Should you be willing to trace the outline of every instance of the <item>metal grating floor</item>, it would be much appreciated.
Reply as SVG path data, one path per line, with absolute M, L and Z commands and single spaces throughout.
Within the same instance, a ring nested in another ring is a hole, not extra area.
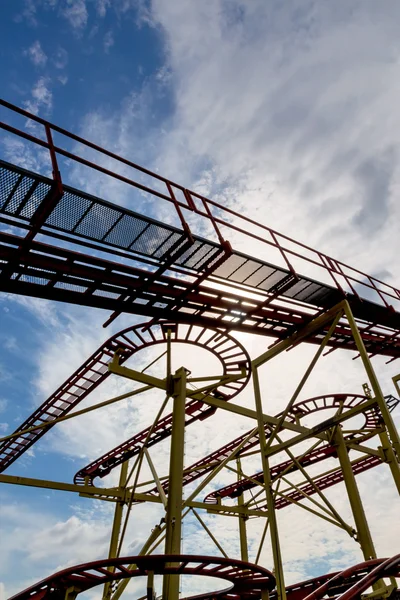
M 15 226 L 11 233 L 0 233 L 0 290 L 8 292 L 39 297 L 158 318 L 172 318 L 186 322 L 197 322 L 207 326 L 218 326 L 283 338 L 319 311 L 330 307 L 344 298 L 338 289 L 304 277 L 295 277 L 287 270 L 227 248 L 220 244 L 198 237 L 190 239 L 184 231 L 66 186 L 62 198 L 56 200 L 40 226 L 35 225 L 43 205 L 51 199 L 53 181 L 0 160 L 0 221 Z M 400 314 L 379 305 L 347 295 L 369 352 L 396 358 L 400 356 Z M 355 349 L 349 330 L 344 325 L 337 328 L 331 346 Z M 27 244 L 24 230 L 41 236 L 46 242 L 31 240 Z M 258 295 L 256 300 L 246 301 L 246 289 Z M 112 255 L 112 261 L 101 258 L 105 251 Z M 219 291 L 218 282 L 222 283 L 227 292 Z M 123 257 L 117 263 L 115 254 Z

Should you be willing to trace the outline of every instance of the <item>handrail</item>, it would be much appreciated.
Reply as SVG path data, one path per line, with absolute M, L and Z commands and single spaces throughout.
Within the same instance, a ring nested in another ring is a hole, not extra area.
M 173 204 L 183 227 L 190 237 L 190 230 L 182 215 L 182 209 L 189 210 L 208 220 L 215 231 L 220 242 L 224 242 L 220 226 L 244 235 L 278 250 L 294 277 L 298 275 L 289 257 L 298 258 L 322 269 L 329 274 L 336 288 L 344 295 L 349 291 L 360 300 L 362 300 L 356 286 L 373 290 L 384 305 L 391 310 L 395 310 L 393 306 L 393 299 L 400 303 L 400 290 L 341 261 L 334 259 L 323 253 L 294 239 L 214 201 L 175 182 L 145 168 L 100 146 L 4 100 L 0 99 L 0 105 L 12 112 L 19 114 L 43 126 L 46 134 L 47 142 L 9 124 L 0 121 L 0 128 L 48 149 L 51 155 L 53 178 L 57 179 L 57 168 L 56 155 L 60 155 L 134 187 Z M 164 184 L 166 188 L 164 192 L 114 172 L 62 147 L 53 144 L 51 132 L 56 132 L 97 152 L 121 163 Z M 245 228 L 248 223 L 269 234 L 270 240 Z M 181 191 L 185 201 L 178 200 L 173 189 Z M 312 257 L 302 254 L 302 249 L 310 253 Z M 345 281 L 348 290 L 343 289 L 341 282 Z M 295 249 L 288 247 L 287 242 L 294 245 Z M 213 213 L 212 208 L 218 211 L 218 215 Z M 200 201 L 200 207 L 196 204 L 196 200 Z M 233 219 L 239 222 L 234 224 Z

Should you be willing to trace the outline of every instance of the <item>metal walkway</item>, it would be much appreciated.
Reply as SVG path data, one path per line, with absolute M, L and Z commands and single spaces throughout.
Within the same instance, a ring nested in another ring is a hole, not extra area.
M 0 219 L 13 233 L 0 232 L 0 291 L 8 292 L 113 310 L 115 316 L 123 312 L 229 329 L 283 338 L 306 323 L 311 317 L 340 301 L 344 295 L 339 289 L 232 250 L 229 243 L 218 243 L 191 235 L 185 227 L 178 229 L 66 186 L 60 192 L 53 180 L 0 161 Z M 396 358 L 400 356 L 400 315 L 388 306 L 380 305 L 352 294 L 347 294 L 366 346 L 371 353 Z M 354 343 L 348 325 L 340 322 L 330 343 L 332 347 L 354 349 Z M 113 255 L 113 261 L 103 259 L 105 251 Z M 320 332 L 313 341 L 320 342 Z

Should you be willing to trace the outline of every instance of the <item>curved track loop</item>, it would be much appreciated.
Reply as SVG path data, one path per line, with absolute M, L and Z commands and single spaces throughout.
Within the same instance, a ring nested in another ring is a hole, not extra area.
M 103 477 L 124 460 L 137 454 L 151 427 L 148 427 L 111 451 L 85 467 L 76 474 L 74 480 L 75 484 L 84 484 L 86 479 L 86 484 L 93 484 L 94 478 L 98 476 Z M 339 407 L 350 408 L 365 400 L 366 396 L 350 394 L 336 394 L 316 397 L 296 403 L 286 419 L 294 423 L 300 413 L 303 416 L 320 410 Z M 189 484 L 214 468 L 247 437 L 250 430 L 229 443 L 198 461 L 184 471 L 183 485 Z M 173 416 L 169 415 L 160 420 L 152 436 L 151 445 L 169 435 Z M 375 428 L 377 421 L 377 413 L 371 409 L 364 414 L 366 419 L 364 427 Z M 326 458 L 327 449 L 316 449 L 309 463 L 305 462 L 304 466 Z M 259 444 L 259 436 L 257 432 L 243 447 L 241 454 Z M 168 480 L 163 483 L 163 490 L 168 493 Z M 153 488 L 149 493 L 158 493 L 157 488 Z M 268 436 L 269 430 L 266 426 L 266 432 Z M 215 503 L 216 499 L 209 501 Z M 278 413 L 277 418 L 282 414 Z
M 213 577 L 227 581 L 232 585 L 222 593 L 229 594 L 229 598 L 239 597 L 246 600 L 259 598 L 262 590 L 271 591 L 275 586 L 275 578 L 269 570 L 254 564 L 237 560 L 218 557 L 191 555 L 147 555 L 143 556 L 134 556 L 112 559 L 100 560 L 72 567 L 56 573 L 13 596 L 10 600 L 64 600 L 65 591 L 70 587 L 74 586 L 82 592 L 106 583 L 134 577 L 145 576 L 150 572 L 161 575 L 170 574 L 191 575 Z M 113 567 L 114 571 L 109 571 L 108 567 Z M 173 561 L 175 566 L 167 565 Z
M 321 410 L 338 408 L 342 407 L 348 409 L 356 406 L 367 400 L 366 396 L 358 395 L 352 395 L 339 394 L 335 395 L 321 396 L 301 401 L 295 404 L 288 415 L 288 420 L 294 421 L 297 416 L 302 417 Z M 263 483 L 263 472 L 258 472 L 249 478 L 245 478 L 226 486 L 207 495 L 204 501 L 211 504 L 216 504 L 220 498 L 227 497 L 234 498 L 246 491 L 255 487 L 257 482 Z M 369 408 L 363 414 L 365 420 L 359 431 L 353 431 L 345 436 L 346 441 L 360 442 L 372 436 L 380 426 L 379 412 L 373 408 Z M 334 445 L 326 443 L 297 458 L 302 467 L 306 467 L 336 456 L 336 449 Z M 323 490 L 343 480 L 341 469 L 339 468 L 324 476 L 314 478 L 315 483 Z M 382 460 L 375 456 L 368 456 L 360 459 L 354 468 L 354 473 L 359 473 L 380 464 Z M 283 472 L 288 473 L 297 470 L 297 466 L 289 459 L 278 464 L 271 468 L 271 475 L 273 480 Z M 283 508 L 291 504 L 290 500 L 280 497 L 276 502 L 276 509 Z M 305 497 L 296 490 L 287 494 L 288 499 L 299 500 Z M 315 488 L 307 482 L 301 489 L 309 495 L 315 494 Z M 223 447 L 219 452 L 225 452 Z M 267 437 L 269 431 L 266 427 Z M 206 465 L 207 458 L 203 461 Z
M 364 562 L 334 574 L 325 582 L 314 591 L 305 596 L 304 600 L 321 600 L 327 593 L 331 596 L 333 591 L 339 592 L 338 600 L 351 600 L 358 597 L 369 587 L 383 577 L 387 577 L 391 576 L 400 577 L 400 553 L 391 558 L 387 559 L 383 558 Z
M 287 600 L 321 600 L 325 596 L 342 600 L 355 600 L 360 598 L 360 594 L 380 578 L 389 576 L 400 577 L 400 554 L 389 559 L 381 558 L 363 562 L 339 572 L 326 574 L 288 586 L 286 590 Z M 181 600 L 240 600 L 241 597 L 229 594 L 225 591 L 195 595 Z M 270 600 L 276 600 L 277 595 L 275 590 L 270 593 Z
M 108 365 L 117 349 L 121 350 L 120 364 L 133 356 L 136 352 L 154 345 L 166 342 L 166 331 L 171 324 L 171 341 L 195 345 L 209 351 L 220 360 L 223 375 L 239 375 L 243 366 L 247 372 L 239 381 L 217 387 L 213 393 L 218 393 L 218 397 L 229 400 L 241 391 L 248 382 L 250 375 L 250 360 L 246 350 L 236 339 L 223 331 L 197 326 L 190 326 L 163 321 L 156 323 L 142 323 L 126 329 L 112 336 L 101 346 L 15 431 L 17 432 L 45 423 L 65 415 L 73 409 L 109 376 Z M 51 425 L 46 428 L 23 434 L 0 445 L 0 472 L 3 471 L 50 429 Z M 187 403 L 188 423 L 210 414 L 210 408 L 193 400 Z M 115 465 L 120 464 L 116 455 Z M 164 427 L 168 426 L 165 422 Z
M 245 368 L 245 375 L 238 381 L 219 386 L 210 394 L 227 401 L 242 391 L 249 381 L 250 375 L 250 358 L 243 346 L 230 335 L 218 330 L 207 329 L 197 326 L 180 325 L 175 325 L 176 331 L 173 341 L 192 344 L 210 351 L 220 360 L 223 370 L 222 375 L 240 375 L 241 369 Z M 129 458 L 133 457 L 139 452 L 148 436 L 151 427 L 149 426 L 80 470 L 74 475 L 74 483 L 78 485 L 92 485 L 95 477 L 104 477 L 114 468 Z M 189 400 L 186 404 L 186 411 L 185 426 L 197 420 L 202 420 L 213 414 L 216 409 L 208 406 L 197 400 Z M 147 441 L 147 447 L 151 446 L 171 435 L 172 427 L 172 414 L 169 414 L 159 420 Z M 162 331 L 163 339 L 158 339 L 147 344 L 147 346 L 164 341 L 167 324 L 153 325 L 146 332 L 154 335 L 153 329 L 157 327 Z
M 354 394 L 332 394 L 320 396 L 297 402 L 287 416 L 287 421 L 296 422 L 297 416 L 303 416 L 327 409 L 337 409 L 341 407 L 348 409 L 358 405 L 366 400 L 366 396 Z M 249 435 L 249 431 L 193 464 L 185 470 L 183 482 L 185 486 L 213 469 L 223 460 Z M 251 481 L 244 479 L 206 496 L 205 502 L 217 503 L 218 499 L 223 496 L 236 497 L 254 485 Z M 306 454 L 298 461 L 305 467 L 335 455 L 335 450 L 333 446 L 324 445 Z M 365 421 L 362 428 L 372 431 L 379 427 L 379 420 L 378 413 L 373 409 L 368 409 L 364 414 Z M 259 436 L 256 432 L 245 444 L 238 455 L 242 454 L 259 444 Z M 289 460 L 273 467 L 276 475 L 288 468 L 293 461 Z M 257 473 L 251 478 L 262 483 L 263 473 Z M 347 436 L 355 441 L 362 436 L 356 432 Z M 168 493 L 168 480 L 163 483 L 163 490 Z M 149 491 L 157 494 L 157 487 Z M 269 435 L 269 428 L 265 427 L 266 434 Z M 297 470 L 296 465 L 290 470 Z M 275 416 L 280 417 L 282 412 Z M 377 465 L 381 462 L 378 458 Z

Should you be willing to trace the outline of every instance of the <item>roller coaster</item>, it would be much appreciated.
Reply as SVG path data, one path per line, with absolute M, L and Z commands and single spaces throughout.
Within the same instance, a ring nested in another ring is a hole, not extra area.
M 278 232 L 17 107 L 1 99 L 1 131 L 22 141 L 25 157 L 39 156 L 33 168 L 0 159 L 0 291 L 111 311 L 103 326 L 108 326 L 123 313 L 147 318 L 111 336 L 12 433 L 0 439 L 0 482 L 74 493 L 115 504 L 108 558 L 60 570 L 13 596 L 13 600 L 69 600 L 99 585 L 103 600 L 119 600 L 132 579 L 146 578 L 146 599 L 179 600 L 182 575 L 216 579 L 214 591 L 189 596 L 194 600 L 237 599 L 319 600 L 326 597 L 337 600 L 399 598 L 400 556 L 378 558 L 355 476 L 384 464 L 400 494 L 400 438 L 391 414 L 400 402 L 396 395 L 384 395 L 370 359 L 383 355 L 389 363 L 400 357 L 400 290 L 294 240 Z M 152 423 L 78 471 L 71 483 L 35 479 L 3 473 L 57 424 L 106 407 L 132 396 L 143 397 L 151 390 L 164 398 Z M 293 585 L 286 585 L 277 510 L 295 506 L 341 529 L 359 546 L 364 562 Z M 283 410 L 275 414 L 266 413 L 260 373 L 264 366 L 303 344 L 313 344 L 316 352 Z M 304 388 L 320 358 L 338 350 L 362 363 L 366 381 L 361 393 L 331 393 L 304 399 Z M 252 422 L 252 428 L 188 466 L 184 465 L 185 438 L 200 422 L 226 415 Z M 154 527 L 137 555 L 121 556 L 129 519 L 135 516 L 135 506 L 156 503 L 166 514 Z M 240 556 L 229 556 L 203 519 L 201 513 L 237 518 Z M 183 521 L 189 513 L 218 549 L 218 556 L 182 554 Z M 173 349 L 190 346 L 212 358 L 219 372 L 192 374 L 185 365 L 172 372 Z M 80 407 L 110 376 L 134 382 L 134 389 L 99 403 Z M 346 522 L 324 491 L 339 483 L 346 492 L 354 523 Z M 247 520 L 258 519 L 264 524 L 256 557 L 250 563 Z M 170 450 L 168 475 L 160 476 L 149 450 L 161 443 Z M 251 334 L 266 342 L 263 353 L 252 359 L 239 335 Z M 93 195 L 84 182 L 94 175 L 105 197 L 117 189 L 124 206 Z M 259 564 L 268 533 L 273 564 L 270 571 Z M 98 483 L 119 467 L 119 484 L 107 487 Z M 252 475 L 244 474 L 243 463 L 255 459 L 262 466 Z M 142 357 L 163 351 L 143 369 Z M 221 472 L 235 479 L 221 486 Z M 143 481 L 143 464 L 151 474 L 151 481 Z M 398 396 L 400 378 L 398 374 L 392 379 Z M 217 590 L 218 579 L 230 585 Z M 154 553 L 163 542 L 164 554 Z M 164 414 L 170 401 L 173 412 Z M 139 207 L 137 213 L 124 205 Z

